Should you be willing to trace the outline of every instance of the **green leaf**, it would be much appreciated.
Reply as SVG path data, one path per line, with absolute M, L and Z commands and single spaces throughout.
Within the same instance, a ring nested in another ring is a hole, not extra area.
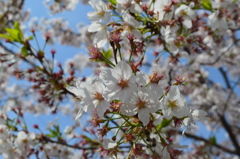
M 11 41 L 13 41 L 18 42 L 23 44 L 24 43 L 24 39 L 22 31 L 18 22 L 15 22 L 14 24 L 14 28 L 4 28 L 7 33 L 8 34 L 0 34 L 0 37 L 7 39 Z
M 57 138 L 61 138 L 62 134 L 60 131 L 59 125 L 54 125 L 52 129 L 49 129 L 50 133 L 47 135 L 48 137 Z
M 17 42 L 23 43 L 23 39 L 21 35 L 19 34 L 21 34 L 17 29 L 5 28 L 5 29 L 9 35 L 8 36 L 12 39 L 9 39 L 9 40 Z
M 50 131 L 52 135 L 56 136 L 58 134 L 55 132 L 56 131 L 51 129 L 48 131 Z
M 216 145 L 217 141 L 216 142 L 216 137 L 214 136 L 212 137 L 210 137 L 209 140 L 211 145 Z
M 59 125 L 55 125 L 54 127 L 55 127 L 56 132 L 58 132 L 59 134 L 60 130 Z
M 5 29 L 9 35 L 11 37 L 16 41 L 20 41 L 19 37 L 18 33 L 19 34 L 18 30 L 9 28 L 5 28 Z
M 47 137 L 53 138 L 56 137 L 52 134 L 46 134 Z
M 27 57 L 28 55 L 28 50 L 24 45 L 21 49 L 21 53 L 23 57 Z
M 14 24 L 14 30 L 15 28 L 18 32 L 18 37 L 22 43 L 24 41 L 24 37 L 22 31 L 18 22 L 17 20 Z
M 8 34 L 0 34 L 0 38 L 1 37 L 5 39 L 9 39 L 7 40 L 18 42 L 24 44 L 24 38 L 23 33 L 18 22 L 16 21 L 14 24 L 14 28 L 4 28 L 7 33 Z
M 212 11 L 212 4 L 210 0 L 201 0 L 201 2 L 200 2 L 204 9 L 211 11 Z
M 116 0 L 108 0 L 112 5 L 116 6 L 117 3 Z
M 159 132 L 162 128 L 166 127 L 171 123 L 172 119 L 163 119 L 163 121 L 159 124 L 157 125 L 157 129 Z
M 11 36 L 4 34 L 0 34 L 0 37 L 8 40 L 13 41 L 14 40 Z

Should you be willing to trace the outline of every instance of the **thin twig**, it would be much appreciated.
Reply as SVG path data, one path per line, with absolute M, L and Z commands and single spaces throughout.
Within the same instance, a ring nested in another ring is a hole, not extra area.
M 87 150 L 94 150 L 98 148 L 99 147 L 83 147 L 75 145 L 70 145 L 64 142 L 56 141 L 53 140 L 47 137 L 43 136 L 44 141 L 58 144 L 62 145 L 76 149 Z

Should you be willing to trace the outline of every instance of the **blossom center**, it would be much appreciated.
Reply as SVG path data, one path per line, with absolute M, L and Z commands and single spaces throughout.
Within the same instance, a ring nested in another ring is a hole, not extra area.
M 182 11 L 181 13 L 181 17 L 182 15 L 183 17 L 187 15 L 187 12 L 186 11 Z
M 151 83 L 155 83 L 158 84 L 158 82 L 163 78 L 163 74 L 162 76 L 161 74 L 157 72 L 153 72 L 153 73 L 149 78 Z
M 104 12 L 103 10 L 102 12 L 98 12 L 97 15 L 103 17 L 105 13 Z
M 88 49 L 90 57 L 90 59 L 100 59 L 102 54 L 100 53 L 102 52 L 98 51 L 97 47 L 95 47 L 91 45 L 88 47 Z
M 116 31 L 112 33 L 110 39 L 116 43 L 118 43 L 122 41 L 120 32 L 118 31 Z
M 174 101 L 168 100 L 168 105 L 167 106 L 171 109 L 175 109 L 179 106 L 177 104 L 177 100 L 172 100 Z
M 20 140 L 23 142 L 21 143 L 28 143 L 28 141 L 29 140 L 25 139 Z
M 122 78 L 118 84 L 122 89 L 129 86 L 128 84 L 128 80 L 124 80 Z
M 101 93 L 97 92 L 96 92 L 92 95 L 94 95 L 94 99 L 98 100 L 102 100 L 103 98 Z
M 139 109 L 147 107 L 146 106 L 146 101 L 139 99 L 136 104 L 137 105 Z

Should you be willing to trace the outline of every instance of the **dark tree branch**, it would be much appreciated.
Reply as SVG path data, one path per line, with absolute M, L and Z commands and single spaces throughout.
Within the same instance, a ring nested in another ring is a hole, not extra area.
M 223 113 L 220 114 L 218 111 L 218 116 L 224 128 L 228 134 L 232 143 L 234 146 L 236 150 L 235 151 L 238 156 L 240 156 L 240 147 L 237 139 L 235 135 L 232 130 L 231 126 L 228 123 L 224 115 L 224 110 Z M 231 95 L 233 91 L 233 90 L 235 86 L 232 87 L 230 84 L 229 78 L 228 78 L 227 74 L 221 66 L 219 69 L 219 70 L 221 73 L 226 84 L 227 88 L 227 89 L 231 90 L 224 106 L 224 109 L 225 111 L 228 105 L 228 102 L 231 97 Z M 238 84 L 238 81 L 237 82 Z
M 234 91 L 235 87 L 239 84 L 240 80 L 240 76 L 239 78 L 234 84 L 231 89 L 230 93 L 229 93 L 225 103 L 224 106 L 223 112 L 225 112 L 227 108 L 229 102 L 231 98 L 234 93 Z
M 196 140 L 206 142 L 204 143 L 210 144 L 208 139 L 203 138 L 189 133 L 187 133 L 185 131 L 184 135 L 189 138 Z M 232 154 L 237 154 L 237 152 L 233 150 L 231 150 L 227 148 L 223 147 L 223 146 L 216 143 L 216 144 L 211 145 L 225 152 Z M 180 131 L 177 133 L 182 135 L 182 132 Z
M 49 138 L 45 136 L 42 136 L 42 137 L 46 143 L 47 142 L 54 143 L 62 145 L 68 147 L 81 150 L 96 150 L 101 146 L 99 145 L 91 147 L 84 147 L 75 145 L 71 145 L 61 141 L 56 141 Z M 129 149 L 131 148 L 130 144 L 129 146 L 120 146 L 117 148 L 123 149 L 127 149 L 125 148 Z M 128 151 L 123 151 L 122 149 L 122 152 L 130 152 Z
M 170 87 L 171 85 L 172 78 L 171 74 L 173 70 L 172 68 L 171 68 L 168 73 L 169 77 L 168 83 Z
M 24 5 L 25 1 L 26 0 L 22 0 L 20 3 L 19 8 L 22 9 Z
M 225 82 L 228 89 L 231 89 L 231 87 L 229 79 L 226 72 L 225 71 L 221 66 L 219 69 L 219 70 L 221 73 L 223 77 Z
M 70 145 L 64 142 L 59 141 L 55 141 L 47 137 L 43 136 L 42 139 L 43 137 L 44 141 L 52 143 L 54 143 L 62 145 L 76 149 L 85 150 L 94 150 L 98 148 L 99 147 L 83 147 L 75 145 Z
M 219 56 L 212 62 L 200 63 L 202 65 L 213 65 L 217 63 L 226 52 L 224 52 Z
M 235 155 L 236 153 L 239 157 L 240 155 L 240 147 L 238 143 L 238 141 L 234 133 L 233 132 L 231 127 L 226 120 L 226 119 L 223 114 L 218 113 L 219 118 L 223 126 L 227 132 L 229 136 L 231 141 L 233 144 L 235 148 Z
M 213 62 L 201 63 L 199 64 L 204 65 L 213 65 L 219 61 L 225 53 L 227 53 L 234 45 L 233 43 L 230 47 L 229 45 L 229 48 L 225 51 L 221 53 L 221 55 L 216 58 Z

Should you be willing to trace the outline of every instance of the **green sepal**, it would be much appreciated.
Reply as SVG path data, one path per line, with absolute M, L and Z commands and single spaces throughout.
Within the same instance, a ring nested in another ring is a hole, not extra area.
M 110 59 L 112 55 L 112 51 L 110 49 L 107 51 L 103 50 L 102 52 L 103 56 L 109 60 L 110 60 Z
M 158 132 L 159 131 L 163 128 L 169 126 L 167 125 L 171 125 L 170 124 L 172 120 L 173 119 L 163 119 L 163 121 L 159 124 L 158 124 L 156 128 L 157 128 Z

